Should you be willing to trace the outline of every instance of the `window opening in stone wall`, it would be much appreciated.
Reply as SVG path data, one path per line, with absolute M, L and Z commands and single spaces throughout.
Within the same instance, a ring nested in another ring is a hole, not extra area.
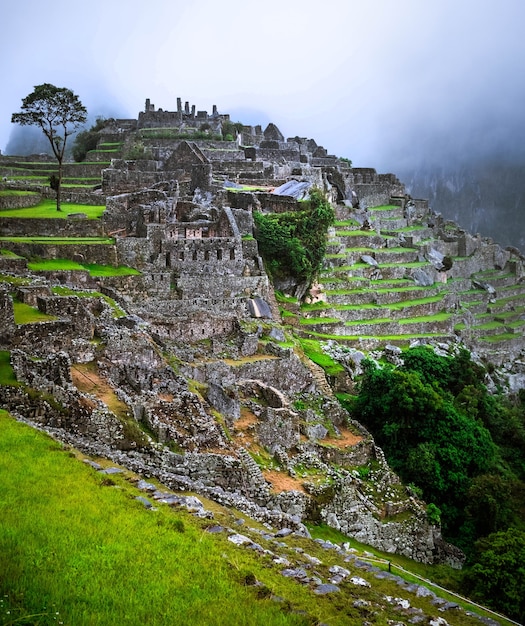
M 234 260 L 235 258 L 235 249 L 231 248 L 233 249 L 230 249 L 230 260 Z
M 192 258 L 195 262 L 197 259 L 197 252 L 198 251 L 194 250 L 192 256 Z
M 184 259 L 184 251 L 181 251 L 179 254 L 179 260 L 183 261 Z
M 171 256 L 170 252 L 167 252 L 166 254 L 165 261 L 166 266 L 168 269 L 171 265 Z
M 207 261 L 209 260 L 209 252 L 207 249 L 204 254 L 204 260 Z
M 217 252 L 217 260 L 222 260 L 222 249 L 218 249 Z

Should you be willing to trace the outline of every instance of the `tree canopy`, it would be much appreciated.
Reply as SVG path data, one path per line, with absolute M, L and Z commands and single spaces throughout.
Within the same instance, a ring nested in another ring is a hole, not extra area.
M 379 367 L 371 361 L 364 362 L 364 373 L 352 409 L 355 417 L 369 428 L 377 442 L 384 449 L 390 463 L 407 483 L 412 483 L 421 489 L 425 500 L 435 503 L 441 509 L 444 528 L 449 536 L 458 536 L 466 520 L 464 505 L 474 478 L 491 472 L 499 455 L 490 432 L 467 405 L 457 401 L 470 382 L 469 372 L 463 372 L 465 386 L 461 387 L 454 375 L 458 362 L 467 370 L 464 354 L 457 357 L 440 357 L 427 347 L 406 351 L 404 366 L 396 368 L 389 366 Z M 470 363 L 471 370 L 476 364 Z
M 319 270 L 325 254 L 328 227 L 333 224 L 335 217 L 334 209 L 321 190 L 313 187 L 309 193 L 310 199 L 302 204 L 301 209 L 293 212 L 264 214 L 259 212 L 253 213 L 256 227 L 255 232 L 261 254 L 265 260 L 268 272 L 273 277 L 291 276 L 310 287 L 314 278 Z
M 76 131 L 87 120 L 87 111 L 77 96 L 69 88 L 59 87 L 47 83 L 35 87 L 33 92 L 23 99 L 20 112 L 12 114 L 11 122 L 26 126 L 36 126 L 40 128 L 48 140 L 59 166 L 57 179 L 54 183 L 57 196 L 57 210 L 60 210 L 60 195 L 62 179 L 62 166 L 68 137 Z

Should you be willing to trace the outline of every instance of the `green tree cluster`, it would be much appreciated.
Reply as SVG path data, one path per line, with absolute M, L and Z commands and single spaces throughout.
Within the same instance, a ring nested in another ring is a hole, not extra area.
M 80 132 L 76 135 L 72 150 L 72 156 L 76 162 L 80 162 L 84 161 L 88 152 L 92 150 L 96 149 L 99 138 L 100 137 L 99 132 L 107 125 L 108 121 L 106 118 L 98 117 L 93 125 L 88 129 Z
M 364 373 L 358 387 L 358 393 L 351 404 L 351 412 L 370 429 L 379 445 L 384 449 L 391 464 L 407 483 L 413 483 L 422 490 L 423 498 L 439 506 L 445 532 L 466 548 L 477 538 L 505 528 L 514 519 L 513 502 L 519 500 L 523 477 L 524 449 L 523 406 L 512 406 L 502 397 L 489 394 L 484 383 L 485 369 L 473 361 L 468 350 L 460 350 L 456 356 L 440 356 L 425 345 L 405 351 L 403 365 L 399 367 L 388 366 L 380 367 L 370 360 L 364 363 Z
M 482 602 L 488 606 L 507 615 L 521 624 L 525 623 L 525 533 L 515 528 L 510 528 L 505 531 L 494 533 L 476 543 L 476 561 L 465 577 L 465 591 L 475 600 Z
M 319 188 L 312 188 L 309 193 L 309 200 L 304 202 L 301 209 L 293 212 L 264 214 L 259 212 L 254 213 L 255 235 L 259 245 L 259 250 L 266 264 L 267 270 L 271 277 L 278 278 L 290 276 L 300 283 L 306 283 L 310 287 L 321 266 L 326 250 L 328 228 L 334 223 L 335 215 L 333 207 Z
M 238 132 L 241 132 L 243 128 L 243 123 L 239 122 L 234 123 L 228 120 L 222 123 L 222 138 L 226 141 L 234 141 L 236 137 Z
M 445 536 L 465 550 L 469 558 L 463 582 L 463 591 L 516 619 L 523 619 L 525 588 L 525 523 L 523 514 L 525 507 L 525 414 L 523 397 L 516 398 L 513 403 L 506 396 L 489 393 L 484 383 L 486 369 L 473 361 L 468 350 L 460 350 L 456 356 L 440 356 L 429 347 L 421 346 L 405 352 L 403 366 L 379 365 L 370 360 L 362 362 L 364 373 L 358 385 L 357 394 L 348 406 L 354 417 L 367 426 L 385 453 L 390 464 L 407 484 L 413 484 L 427 502 L 430 521 L 441 521 Z

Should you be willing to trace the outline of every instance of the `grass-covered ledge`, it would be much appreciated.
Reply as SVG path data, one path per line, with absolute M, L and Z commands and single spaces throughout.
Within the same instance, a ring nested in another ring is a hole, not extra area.
M 0 211 L 0 217 L 8 217 L 30 219 L 40 219 L 44 218 L 53 219 L 67 219 L 70 214 L 83 214 L 87 216 L 87 219 L 100 219 L 105 209 L 105 205 L 97 205 L 75 204 L 65 202 L 61 203 L 62 211 L 56 211 L 56 202 L 53 200 L 44 200 L 37 205 L 25 208 L 13 209 L 8 209 Z M 26 191 L 23 195 L 27 195 Z

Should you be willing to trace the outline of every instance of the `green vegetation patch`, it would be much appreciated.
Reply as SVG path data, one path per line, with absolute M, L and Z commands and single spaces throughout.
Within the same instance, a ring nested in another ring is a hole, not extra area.
M 18 190 L 0 190 L 0 197 L 10 197 L 14 196 L 19 197 L 25 197 L 23 196 L 31 197 L 40 196 L 37 192 Z M 4 211 L 2 211 L 2 215 L 4 215 Z
M 37 308 L 16 300 L 15 298 L 13 301 L 13 307 L 15 323 L 19 325 L 26 324 L 44 322 L 58 319 L 54 316 L 49 315 L 42 312 Z
M 115 267 L 106 265 L 92 264 L 83 264 L 67 259 L 47 259 L 47 260 L 28 262 L 28 268 L 33 271 L 56 271 L 79 270 L 88 271 L 90 275 L 95 277 L 108 276 L 121 276 L 138 275 L 141 273 L 137 270 L 126 266 L 121 266 Z
M 344 367 L 324 352 L 319 341 L 303 338 L 299 338 L 300 344 L 305 354 L 315 363 L 322 367 L 328 375 L 335 376 L 344 371 Z
M 0 249 L 0 256 L 5 258 L 9 258 L 16 259 L 24 258 L 9 250 L 4 249 Z
M 68 214 L 75 214 L 82 213 L 86 215 L 88 219 L 99 219 L 102 215 L 106 208 L 105 205 L 92 205 L 65 203 L 61 203 L 61 211 L 56 211 L 56 201 L 47 199 L 34 206 L 25 208 L 1 210 L 1 217 L 9 217 L 29 219 L 67 219 Z
M 14 371 L 11 365 L 10 358 L 10 351 L 0 351 L 0 386 L 13 386 L 18 385 Z
M 304 617 L 283 610 L 283 604 L 272 601 L 266 593 L 259 598 L 252 587 L 241 584 L 247 575 L 244 556 L 238 548 L 203 532 L 188 514 L 174 512 L 170 507 L 161 505 L 155 510 L 148 510 L 134 498 L 140 493 L 124 481 L 116 482 L 80 462 L 58 443 L 39 432 L 10 418 L 0 410 L 0 481 L 2 485 L 0 504 L 0 591 L 3 607 L 2 624 L 147 624 L 152 626 L 171 624 L 199 625 L 246 624 L 305 624 Z
M 0 237 L 0 241 L 9 241 L 15 243 L 33 243 L 55 245 L 114 245 L 116 239 L 108 237 L 65 237 L 51 236 L 47 237 L 31 236 L 25 237 Z

